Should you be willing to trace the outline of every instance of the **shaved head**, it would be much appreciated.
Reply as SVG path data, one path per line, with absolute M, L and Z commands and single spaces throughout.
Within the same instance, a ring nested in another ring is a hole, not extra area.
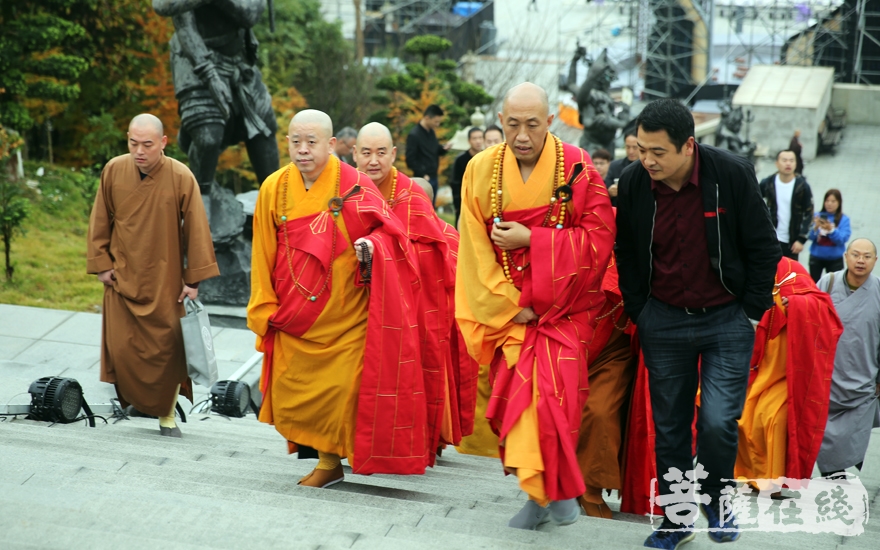
M 419 185 L 424 192 L 428 195 L 429 200 L 433 203 L 434 201 L 434 192 L 433 188 L 429 182 L 423 178 L 419 177 L 412 178 L 412 180 Z
M 532 167 L 536 165 L 542 153 L 550 125 L 554 117 L 549 112 L 549 103 L 546 90 L 532 83 L 526 82 L 513 87 L 506 93 L 502 106 L 502 111 L 498 115 L 507 143 L 511 151 L 517 159 L 521 167 Z
M 164 126 L 159 118 L 149 113 L 143 113 L 134 117 L 129 124 L 129 132 L 133 128 L 137 127 L 138 129 L 152 130 L 159 136 L 164 136 Z
M 159 118 L 151 114 L 145 113 L 136 116 L 131 120 L 127 134 L 129 151 L 138 169 L 144 174 L 149 174 L 161 162 L 167 142 L 167 138 L 164 134 L 163 125 Z
M 529 82 L 525 82 L 509 89 L 504 98 L 502 106 L 502 112 L 506 112 L 508 108 L 511 104 L 520 105 L 525 104 L 532 108 L 539 104 L 541 110 L 540 114 L 546 117 L 549 113 L 549 100 L 546 91 L 541 87 Z
M 306 109 L 295 114 L 291 120 L 289 127 L 290 134 L 294 125 L 306 125 L 315 126 L 321 133 L 320 137 L 330 139 L 333 135 L 333 128 L 332 121 L 328 115 L 324 112 L 312 109 Z
M 852 249 L 854 245 L 858 248 L 863 248 L 866 244 L 872 248 L 875 255 L 877 254 L 877 248 L 875 244 L 869 239 L 865 238 L 856 238 L 850 242 L 846 249 L 847 253 Z
M 388 147 L 391 147 L 393 143 L 393 138 L 389 129 L 383 124 L 376 122 L 365 124 L 357 134 L 357 145 L 359 146 L 364 139 L 377 138 L 388 141 L 387 142 Z
M 317 110 L 308 109 L 296 113 L 290 122 L 287 136 L 290 157 L 292 161 L 302 173 L 307 190 L 317 180 L 328 162 L 337 140 L 333 135 L 332 122 L 327 114 Z
M 396 150 L 390 130 L 385 126 L 379 123 L 374 122 L 363 126 L 358 134 L 354 153 L 354 157 L 358 170 L 366 174 L 383 193 L 391 191 L 382 187 L 383 182 L 387 180 L 396 159 Z

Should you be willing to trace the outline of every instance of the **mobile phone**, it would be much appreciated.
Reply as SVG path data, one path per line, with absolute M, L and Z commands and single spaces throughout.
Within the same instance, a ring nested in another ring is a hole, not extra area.
M 831 219 L 833 216 L 832 214 L 826 211 L 823 211 L 819 213 L 819 217 L 822 219 L 827 221 Z

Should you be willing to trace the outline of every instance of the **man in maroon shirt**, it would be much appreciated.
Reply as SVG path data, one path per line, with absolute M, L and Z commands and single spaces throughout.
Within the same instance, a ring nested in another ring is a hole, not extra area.
M 626 168 L 619 181 L 617 255 L 620 287 L 626 311 L 636 323 L 649 378 L 649 387 L 656 435 L 655 448 L 660 504 L 664 506 L 684 502 L 690 514 L 682 513 L 680 505 L 669 509 L 661 527 L 644 542 L 646 547 L 673 548 L 694 538 L 693 523 L 697 513 L 696 494 L 685 494 L 674 482 L 688 482 L 687 471 L 698 471 L 700 508 L 708 520 L 712 540 L 727 543 L 740 537 L 732 512 L 724 506 L 723 496 L 733 475 L 738 443 L 737 421 L 743 410 L 754 338 L 754 327 L 772 303 L 771 293 L 780 252 L 769 213 L 760 194 L 753 165 L 724 151 L 695 143 L 693 117 L 685 106 L 672 99 L 649 103 L 637 118 L 640 161 Z M 701 404 L 697 425 L 698 468 L 694 468 L 691 435 L 696 389 L 701 388 Z

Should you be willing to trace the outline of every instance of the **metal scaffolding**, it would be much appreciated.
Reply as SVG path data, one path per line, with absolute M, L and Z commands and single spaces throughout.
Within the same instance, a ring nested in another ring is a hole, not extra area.
M 647 24 L 649 31 L 646 40 L 644 63 L 645 86 L 644 93 L 648 98 L 669 97 L 685 97 L 711 73 L 711 59 L 713 0 L 644 0 L 640 4 L 646 4 L 647 9 L 639 9 L 640 16 L 652 17 Z

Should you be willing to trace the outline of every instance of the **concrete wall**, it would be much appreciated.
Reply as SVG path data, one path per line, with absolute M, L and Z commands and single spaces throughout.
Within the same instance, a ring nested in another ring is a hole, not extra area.
M 744 107 L 744 110 L 751 110 L 755 120 L 751 123 L 749 137 L 758 144 L 759 148 L 766 148 L 769 156 L 774 156 L 777 151 L 788 147 L 795 130 L 799 129 L 801 133 L 802 155 L 805 161 L 815 159 L 818 142 L 817 134 L 819 126 L 823 119 L 830 102 L 830 94 L 820 109 L 794 108 L 788 108 L 773 106 L 756 106 Z M 741 135 L 745 136 L 744 129 Z
M 846 110 L 848 124 L 880 125 L 880 86 L 874 85 L 846 84 L 834 84 L 832 91 L 832 104 L 834 108 Z

